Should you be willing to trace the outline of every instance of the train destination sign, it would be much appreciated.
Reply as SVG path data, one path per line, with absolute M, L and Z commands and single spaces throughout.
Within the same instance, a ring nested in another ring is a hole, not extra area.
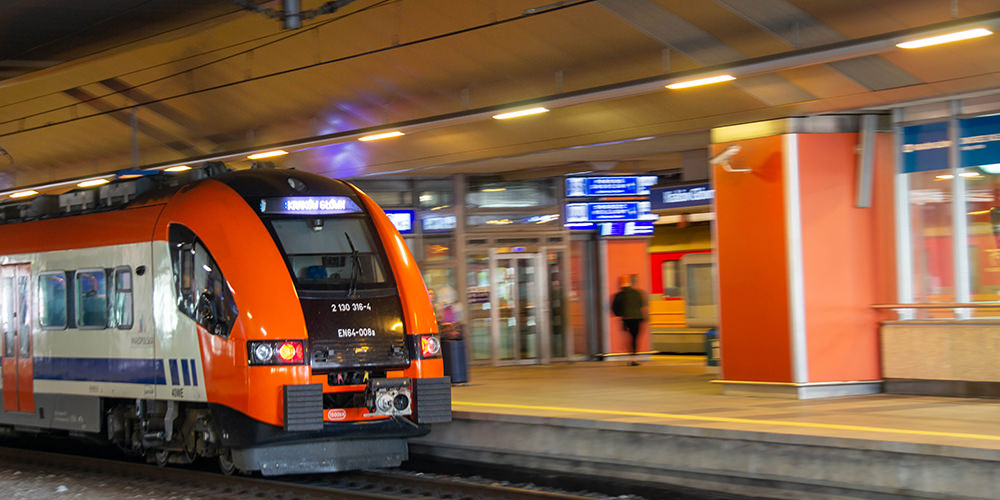
M 639 220 L 656 220 L 659 216 L 650 212 L 650 202 L 603 202 L 581 203 L 566 203 L 566 224 L 593 222 L 605 222 Z
M 361 208 L 350 198 L 341 196 L 330 196 L 326 197 L 285 197 L 260 199 L 259 211 L 264 214 L 292 214 L 315 215 L 334 215 L 356 213 L 362 212 Z
M 566 197 L 571 198 L 601 196 L 625 196 L 648 195 L 651 187 L 658 182 L 658 176 L 627 176 L 605 177 L 570 177 L 566 179 Z
M 708 183 L 655 188 L 651 189 L 651 201 L 653 210 L 662 210 L 698 206 L 710 205 L 714 197 L 714 191 Z

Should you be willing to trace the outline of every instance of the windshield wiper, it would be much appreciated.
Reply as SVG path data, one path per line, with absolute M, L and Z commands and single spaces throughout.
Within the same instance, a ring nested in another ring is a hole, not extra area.
M 354 296 L 356 292 L 357 283 L 360 277 L 361 271 L 361 264 L 359 254 L 354 245 L 352 240 L 347 232 L 344 232 L 345 236 L 351 249 L 351 254 L 353 266 L 352 268 L 351 279 L 348 289 L 347 296 Z

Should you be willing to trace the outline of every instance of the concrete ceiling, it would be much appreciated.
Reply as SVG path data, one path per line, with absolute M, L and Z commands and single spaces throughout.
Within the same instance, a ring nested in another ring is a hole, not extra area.
M 680 168 L 682 151 L 705 150 L 709 128 L 785 116 L 880 107 L 927 97 L 1000 88 L 1000 35 L 909 52 L 890 44 L 904 34 L 934 31 L 939 23 L 965 24 L 971 18 L 996 29 L 1000 5 L 994 0 L 572 0 L 553 3 L 549 0 L 355 0 L 335 12 L 307 19 L 298 30 L 284 30 L 280 21 L 222 0 L 87 0 L 13 0 L 0 8 L 0 189 L 125 169 L 213 158 L 239 159 L 252 150 L 291 143 L 281 164 L 337 177 L 494 173 L 525 177 L 589 170 L 656 171 Z M 733 82 L 681 91 L 664 90 L 665 82 L 725 68 L 739 77 Z M 552 112 L 504 122 L 488 118 L 495 110 L 543 102 Z M 365 132 L 394 128 L 407 131 L 404 137 L 368 143 L 354 140 Z M 281 10 L 280 2 L 253 3 L 260 9 Z M 303 0 L 303 10 L 321 8 L 321 0 Z

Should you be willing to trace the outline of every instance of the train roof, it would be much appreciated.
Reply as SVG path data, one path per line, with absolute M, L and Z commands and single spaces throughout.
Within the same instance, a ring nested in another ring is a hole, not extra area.
M 164 204 L 176 193 L 207 179 L 214 179 L 227 185 L 251 204 L 262 198 L 297 196 L 340 196 L 355 197 L 355 192 L 346 182 L 292 169 L 256 168 L 246 170 L 230 171 L 217 164 L 180 173 L 159 172 L 134 178 L 116 180 L 100 186 L 75 189 L 58 195 L 40 194 L 27 199 L 11 199 L 0 203 L 0 225 L 113 211 L 153 205 Z

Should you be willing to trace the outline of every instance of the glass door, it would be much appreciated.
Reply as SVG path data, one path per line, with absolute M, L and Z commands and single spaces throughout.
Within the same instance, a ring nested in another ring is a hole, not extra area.
M 545 300 L 547 279 L 539 273 L 543 270 L 541 254 L 504 254 L 491 252 L 492 293 L 491 298 L 492 323 L 491 342 L 494 364 L 502 364 L 524 362 L 537 362 L 541 356 L 541 342 L 544 330 L 543 320 L 545 312 Z

